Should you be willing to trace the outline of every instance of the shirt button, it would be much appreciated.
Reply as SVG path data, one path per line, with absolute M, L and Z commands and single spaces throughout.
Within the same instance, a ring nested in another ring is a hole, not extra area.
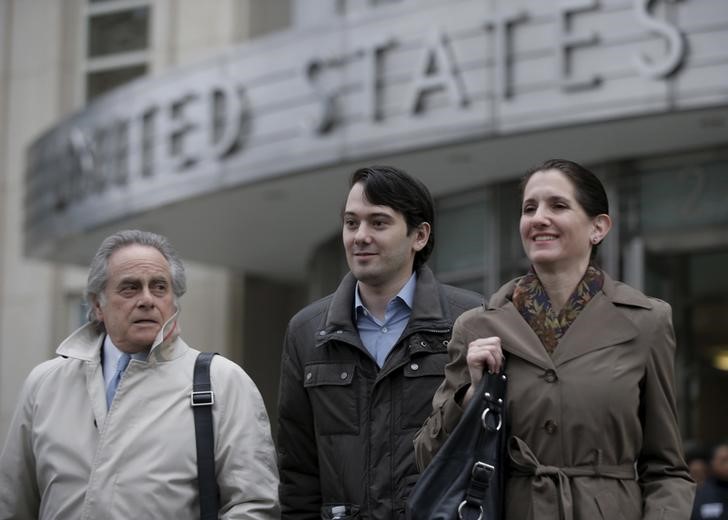
M 552 383 L 556 382 L 558 378 L 556 373 L 553 369 L 549 369 L 545 371 L 544 376 L 545 381 L 549 383 Z
M 322 336 L 323 336 L 327 333 L 326 332 L 325 330 L 321 330 L 320 332 L 319 330 L 319 335 Z
M 388 328 L 386 327 L 384 327 L 380 330 L 384 333 L 387 333 L 388 332 Z
M 336 334 L 343 334 L 343 330 L 340 329 L 336 331 Z
M 554 421 L 550 420 L 549 420 L 544 424 L 544 428 L 548 434 L 554 434 L 557 430 L 557 425 Z
M 416 363 L 412 363 L 410 366 L 410 368 L 414 371 L 418 370 L 419 369 L 419 365 Z
M 348 377 L 348 373 L 345 371 L 340 374 L 340 378 L 343 380 L 346 380 Z

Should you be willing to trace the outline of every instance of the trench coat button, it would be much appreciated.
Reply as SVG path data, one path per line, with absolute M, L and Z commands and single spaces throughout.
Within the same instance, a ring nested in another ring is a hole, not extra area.
M 321 330 L 320 332 L 319 330 L 319 335 L 322 336 L 323 336 L 327 333 L 326 332 L 325 330 Z
M 419 369 L 419 365 L 416 363 L 412 363 L 410 366 L 410 368 L 414 371 L 418 370 Z
M 348 373 L 345 371 L 340 374 L 340 378 L 343 380 L 346 380 L 348 377 Z
M 553 383 L 557 381 L 558 378 L 556 373 L 553 369 L 549 369 L 545 371 L 544 376 L 545 381 L 549 383 Z
M 310 380 L 312 377 L 312 373 L 310 372 L 309 371 L 306 375 L 306 380 Z
M 544 425 L 544 428 L 548 434 L 553 434 L 555 433 L 557 429 L 557 424 L 553 421 L 548 419 Z
M 423 341 L 420 342 L 420 345 L 423 347 L 427 347 L 427 342 L 423 340 Z

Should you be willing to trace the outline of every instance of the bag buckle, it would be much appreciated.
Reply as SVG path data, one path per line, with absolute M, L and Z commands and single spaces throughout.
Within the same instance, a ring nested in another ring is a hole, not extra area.
M 206 391 L 192 391 L 190 394 L 190 402 L 192 407 L 205 406 L 212 406 L 214 403 L 214 392 L 210 390 Z
M 490 408 L 486 408 L 483 412 L 481 417 L 481 421 L 485 429 L 491 431 L 499 431 L 502 426 L 502 418 L 500 413 L 496 412 L 491 412 Z M 496 413 L 498 418 L 497 423 L 494 429 L 487 421 L 487 417 L 491 413 Z
M 479 473 L 481 473 L 481 471 L 485 471 L 487 475 L 492 474 L 495 470 L 494 466 L 481 461 L 477 461 L 473 466 L 471 473 L 474 478 L 477 478 Z
M 461 520 L 464 518 L 463 513 L 463 508 L 468 504 L 467 500 L 463 500 L 458 507 L 458 518 Z M 479 512 L 478 516 L 475 520 L 482 520 L 484 511 L 482 505 L 480 505 L 479 508 Z

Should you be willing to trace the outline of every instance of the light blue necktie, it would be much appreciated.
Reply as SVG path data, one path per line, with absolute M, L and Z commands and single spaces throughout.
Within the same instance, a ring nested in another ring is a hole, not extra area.
M 109 409 L 119 383 L 123 373 L 127 367 L 131 359 L 130 355 L 123 352 L 118 361 L 115 373 L 111 379 L 106 390 L 107 409 Z

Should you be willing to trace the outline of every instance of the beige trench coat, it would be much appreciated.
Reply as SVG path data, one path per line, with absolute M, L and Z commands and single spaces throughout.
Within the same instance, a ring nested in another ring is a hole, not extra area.
M 75 332 L 58 347 L 59 357 L 36 366 L 27 379 L 0 460 L 0 519 L 109 520 L 152 519 L 199 520 L 199 513 L 195 430 L 190 400 L 195 359 L 198 353 L 180 338 L 173 318 L 160 332 L 147 361 L 132 360 L 124 374 L 108 413 L 100 353 L 104 337 L 89 324 Z M 273 520 L 279 518 L 276 457 L 264 404 L 256 386 L 240 367 L 221 356 L 215 356 L 209 369 L 215 398 L 213 413 L 216 470 L 220 492 L 220 519 Z
M 493 296 L 487 308 L 468 311 L 457 321 L 450 344 L 446 378 L 433 399 L 433 411 L 414 441 L 418 465 L 424 468 L 455 426 L 463 411 L 458 403 L 470 383 L 465 356 L 468 343 L 478 337 L 499 336 L 508 355 L 508 415 L 510 457 L 506 487 L 506 520 L 688 520 L 695 490 L 684 461 L 676 415 L 673 380 L 675 342 L 669 305 L 605 276 L 603 291 L 594 297 L 569 328 L 551 357 L 507 297 L 513 292 L 515 281 L 508 283 Z

